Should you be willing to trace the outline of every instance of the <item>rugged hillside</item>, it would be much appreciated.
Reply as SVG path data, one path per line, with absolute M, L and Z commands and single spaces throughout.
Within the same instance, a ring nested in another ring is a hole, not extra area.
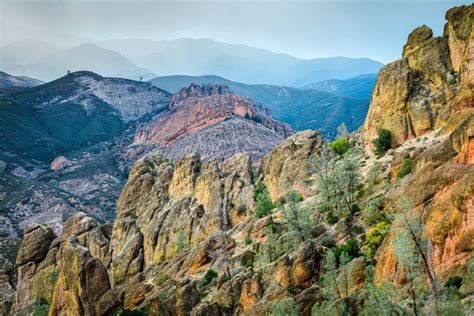
M 2 138 L 1 149 L 4 154 L 26 156 L 33 156 L 38 160 L 45 160 L 49 163 L 59 154 L 110 139 L 121 134 L 132 122 L 142 119 L 147 115 L 153 115 L 165 109 L 169 102 L 169 94 L 146 83 L 115 78 L 105 78 L 91 72 L 75 72 L 38 87 L 5 95 L 0 100 L 0 134 Z
M 299 87 L 323 80 L 332 79 L 345 79 L 362 74 L 376 73 L 383 64 L 367 58 L 355 58 L 337 57 L 306 59 L 299 59 L 288 55 L 274 53 L 266 50 L 244 45 L 237 45 L 206 39 L 181 38 L 167 41 L 150 41 L 137 39 L 96 42 L 95 44 L 118 52 L 129 58 L 136 64 L 148 69 L 157 74 L 168 75 L 179 74 L 197 76 L 212 74 L 236 81 L 250 84 L 261 83 Z
M 318 132 L 308 131 L 297 133 L 281 143 L 263 159 L 257 172 L 247 155 L 238 154 L 219 163 L 216 159 L 201 160 L 198 154 L 189 155 L 173 163 L 158 153 L 151 153 L 137 161 L 131 171 L 118 203 L 118 211 L 113 226 L 101 224 L 82 213 L 71 216 L 58 236 L 47 226 L 33 224 L 28 227 L 17 257 L 18 280 L 14 294 L 13 266 L 4 264 L 0 281 L 4 311 L 8 312 L 11 301 L 14 314 L 48 312 L 52 315 L 130 315 L 268 315 L 469 315 L 474 312 L 473 231 L 474 162 L 473 158 L 474 122 L 472 91 L 473 5 L 450 9 L 446 15 L 447 21 L 443 37 L 433 38 L 427 27 L 419 28 L 410 35 L 401 60 L 388 65 L 379 75 L 363 134 L 342 135 L 338 142 L 325 144 Z M 425 122 L 408 109 L 419 102 L 432 111 L 433 123 L 424 130 L 408 127 L 411 134 L 398 131 L 398 117 L 410 121 L 413 127 Z M 445 83 L 450 76 L 456 76 L 456 81 Z
M 173 95 L 168 111 L 161 113 L 149 123 L 142 126 L 137 130 L 134 140 L 134 144 L 157 144 L 161 153 L 174 160 L 194 151 L 199 152 L 205 160 L 210 157 L 220 158 L 228 158 L 238 152 L 248 152 L 252 159 L 259 159 L 283 139 L 293 133 L 292 129 L 287 125 L 272 119 L 270 111 L 254 104 L 251 100 L 228 92 L 227 86 L 197 85 L 193 84 Z
M 411 204 L 405 208 L 410 213 L 423 219 L 425 233 L 433 244 L 432 263 L 437 274 L 443 276 L 458 273 L 473 274 L 470 265 L 474 248 L 472 240 L 474 229 L 473 223 L 474 169 L 474 81 L 473 64 L 474 48 L 474 35 L 472 23 L 474 15 L 473 5 L 450 9 L 446 15 L 447 21 L 443 37 L 433 37 L 431 29 L 423 25 L 411 33 L 403 50 L 403 58 L 386 66 L 380 71 L 368 116 L 364 126 L 364 141 L 370 149 L 378 127 L 389 130 L 393 136 L 392 146 L 403 145 L 389 158 L 392 170 L 400 169 L 404 158 L 412 157 L 415 167 L 412 175 L 387 192 L 386 209 L 389 210 L 406 198 Z M 400 269 L 394 260 L 395 230 L 383 243 L 377 263 L 376 276 L 381 279 L 397 274 Z M 466 285 L 467 293 L 472 293 L 472 286 Z
M 161 111 L 168 106 L 170 95 L 149 84 L 122 79 L 105 78 L 89 72 L 77 72 L 40 86 L 11 91 L 0 97 L 0 223 L 0 243 L 3 255 L 9 256 L 15 251 L 18 234 L 31 222 L 46 223 L 58 231 L 63 221 L 79 209 L 104 221 L 113 217 L 117 198 L 126 179 L 129 165 L 146 151 L 146 147 L 140 148 L 130 148 L 136 124 Z
M 289 124 L 296 130 L 314 129 L 319 130 L 326 136 L 335 137 L 338 125 L 345 122 L 351 132 L 363 124 L 368 108 L 371 92 L 375 81 L 354 79 L 340 80 L 341 87 L 336 94 L 317 89 L 302 89 L 280 86 L 255 84 L 251 85 L 232 81 L 216 76 L 164 76 L 155 78 L 149 81 L 154 85 L 170 92 L 178 92 L 183 86 L 188 86 L 192 83 L 198 84 L 215 84 L 226 85 L 235 94 L 248 97 L 270 109 L 275 119 Z M 357 85 L 358 93 L 350 92 Z M 321 83 L 321 90 L 328 85 Z M 352 93 L 355 97 L 345 96 Z
M 0 88 L 22 87 L 32 87 L 45 83 L 39 80 L 32 78 L 21 76 L 14 76 L 6 73 L 2 71 L 0 71 Z

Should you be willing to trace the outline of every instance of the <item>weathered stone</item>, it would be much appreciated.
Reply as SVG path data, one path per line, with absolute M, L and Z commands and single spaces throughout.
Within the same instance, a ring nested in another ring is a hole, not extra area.
M 246 279 L 242 284 L 242 289 L 240 297 L 240 305 L 243 311 L 246 312 L 250 311 L 255 304 L 260 300 L 262 296 L 263 290 L 260 283 L 260 278 L 258 275 L 254 275 L 251 279 Z
M 71 237 L 62 243 L 60 251 L 60 262 L 59 266 L 60 270 L 58 282 L 56 286 L 53 301 L 50 312 L 54 315 L 108 315 L 116 309 L 118 302 L 111 288 L 107 272 L 105 268 L 100 260 L 91 256 L 87 248 L 81 246 L 76 238 Z
M 52 242 L 55 237 L 54 233 L 51 228 L 36 224 L 30 224 L 25 232 L 25 236 L 18 252 L 16 260 L 16 264 L 21 266 L 26 263 L 31 261 L 37 263 L 43 260 L 47 253 L 51 242 Z
M 192 196 L 194 194 L 194 190 L 196 179 L 199 173 L 200 173 L 201 163 L 199 155 L 196 152 L 187 156 L 176 162 L 173 172 L 173 177 L 169 188 L 169 192 L 170 196 L 176 199 L 179 199 Z
M 270 153 L 262 160 L 260 172 L 263 176 L 263 180 L 267 187 L 274 202 L 279 198 L 284 197 L 287 192 L 291 190 L 295 190 L 299 192 L 304 196 L 309 196 L 311 192 L 310 176 L 308 168 L 308 161 L 309 157 L 319 154 L 323 143 L 322 138 L 318 132 L 308 130 L 296 134 L 288 138 L 282 142 Z

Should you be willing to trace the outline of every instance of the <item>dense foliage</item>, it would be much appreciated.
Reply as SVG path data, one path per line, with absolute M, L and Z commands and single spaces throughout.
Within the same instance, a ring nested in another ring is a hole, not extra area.
M 379 156 L 384 155 L 386 151 L 388 151 L 391 147 L 392 139 L 392 135 L 390 131 L 386 129 L 379 129 L 378 132 L 378 137 L 373 140 L 373 143 L 375 147 L 375 154 Z
M 408 158 L 404 160 L 400 166 L 397 171 L 397 179 L 400 179 L 411 173 L 414 165 L 413 159 Z

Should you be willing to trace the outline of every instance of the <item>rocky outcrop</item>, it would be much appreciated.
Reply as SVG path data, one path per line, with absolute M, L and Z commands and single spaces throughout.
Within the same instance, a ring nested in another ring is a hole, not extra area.
M 273 221 L 271 216 L 260 220 L 248 215 L 255 209 L 254 184 L 256 179 L 250 158 L 244 154 L 238 154 L 220 163 L 214 159 L 202 162 L 198 154 L 188 155 L 174 164 L 156 152 L 139 160 L 133 167 L 118 204 L 118 212 L 112 229 L 81 213 L 75 214 L 64 225 L 58 238 L 47 228 L 37 224 L 28 230 L 18 256 L 20 278 L 15 311 L 31 310 L 36 302 L 50 303 L 50 314 L 107 314 L 121 306 L 125 309 L 139 309 L 147 305 L 151 312 L 178 315 L 217 313 L 238 309 L 246 313 L 264 313 L 276 297 L 285 297 L 285 287 L 306 289 L 318 278 L 322 251 L 312 242 L 304 243 L 295 255 L 284 255 L 272 269 L 277 278 L 270 272 L 262 276 L 249 269 L 255 257 L 255 251 L 242 244 L 244 237 L 265 240 L 266 230 Z M 319 135 L 313 133 L 298 140 L 297 147 L 306 151 L 319 141 Z M 210 270 L 219 271 L 217 278 L 205 281 Z M 210 291 L 209 300 L 202 300 L 204 291 Z M 284 157 L 273 156 L 273 163 Z M 47 278 L 52 272 L 55 278 Z
M 389 64 L 381 69 L 373 92 L 371 104 L 364 126 L 364 138 L 366 147 L 372 148 L 372 142 L 377 136 L 377 131 L 381 128 L 388 129 L 393 135 L 393 146 L 400 145 L 409 139 L 420 136 L 428 132 L 444 126 L 448 121 L 455 118 L 454 113 L 459 112 L 462 117 L 467 117 L 466 112 L 472 113 L 474 98 L 472 94 L 472 65 L 472 5 L 452 9 L 446 14 L 447 21 L 443 37 L 434 37 L 431 29 L 426 26 L 419 27 L 410 34 L 403 50 L 402 59 Z
M 108 315 L 116 309 L 118 302 L 115 296 L 114 292 L 111 288 L 107 271 L 103 264 L 99 259 L 92 257 L 87 248 L 81 245 L 79 241 L 73 236 L 66 239 L 61 245 L 59 255 L 59 274 L 50 311 L 51 315 Z
M 15 289 L 14 284 L 15 286 L 14 274 L 15 276 L 14 265 L 10 261 L 3 256 L 0 256 L 0 315 L 8 315 L 8 314 L 15 299 Z
M 238 152 L 249 152 L 260 158 L 273 146 L 284 138 L 294 133 L 289 125 L 273 120 L 269 111 L 252 103 L 249 99 L 229 93 L 226 87 L 220 86 L 200 86 L 192 85 L 188 88 L 182 89 L 179 93 L 174 95 L 168 111 L 159 115 L 150 123 L 139 128 L 134 139 L 135 144 L 151 143 L 160 145 L 164 153 L 171 158 L 181 158 L 183 150 L 188 152 L 197 151 L 204 157 L 228 158 Z
M 226 94 L 230 93 L 229 87 L 225 85 L 219 85 L 207 84 L 199 85 L 192 83 L 189 87 L 185 87 L 181 88 L 179 92 L 173 94 L 171 99 L 172 105 L 178 101 L 183 100 L 187 98 L 194 97 L 200 97 Z
M 62 156 L 58 156 L 58 157 L 54 159 L 51 163 L 51 170 L 55 171 L 59 171 L 67 167 L 70 163 L 70 162 L 66 157 Z
M 54 315 L 68 315 L 72 314 L 85 315 L 106 315 L 118 305 L 114 293 L 110 288 L 110 284 L 106 268 L 110 262 L 110 257 L 108 256 L 110 232 L 106 225 L 100 226 L 97 221 L 87 216 L 83 213 L 77 213 L 66 222 L 60 236 L 56 237 L 51 229 L 42 225 L 32 224 L 25 230 L 25 237 L 19 249 L 16 262 L 18 266 L 18 280 L 16 292 L 16 297 L 13 309 L 18 314 L 30 313 L 37 308 L 48 308 L 52 306 L 50 312 Z
M 311 187 L 310 174 L 308 162 L 311 156 L 316 156 L 320 153 L 323 143 L 321 135 L 315 131 L 302 131 L 286 139 L 262 160 L 260 172 L 274 202 L 279 198 L 284 197 L 289 191 L 294 190 L 300 192 L 303 196 L 307 196 L 311 195 Z

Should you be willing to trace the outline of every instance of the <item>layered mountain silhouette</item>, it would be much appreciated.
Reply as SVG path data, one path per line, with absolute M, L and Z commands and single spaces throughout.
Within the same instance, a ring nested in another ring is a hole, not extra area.
M 1 62 L 1 68 L 8 72 L 17 74 L 26 75 L 46 81 L 53 80 L 69 72 L 85 70 L 96 72 L 104 76 L 115 77 L 120 77 L 138 80 L 142 77 L 148 79 L 154 76 L 150 71 L 139 67 L 123 56 L 116 52 L 88 43 L 65 50 L 54 49 L 46 43 L 37 41 L 24 41 L 20 43 L 15 43 L 3 48 L 2 51 L 6 51 Z M 21 52 L 35 50 L 37 47 L 41 47 L 39 53 L 33 53 L 34 58 Z
M 213 74 L 244 83 L 260 83 L 298 87 L 329 79 L 347 79 L 358 75 L 377 72 L 383 64 L 370 59 L 338 57 L 307 59 L 300 59 L 289 55 L 274 53 L 263 49 L 237 44 L 231 44 L 205 39 L 195 39 L 183 38 L 169 41 L 157 41 L 137 39 L 111 40 L 84 44 L 64 50 L 59 49 L 45 42 L 34 40 L 25 40 L 2 47 L 2 56 L 0 62 L 0 69 L 10 73 L 29 76 L 46 81 L 52 80 L 63 75 L 68 71 L 89 70 L 104 76 L 122 77 L 135 80 L 152 78 L 157 76 L 181 74 L 190 75 L 204 75 Z
M 189 75 L 204 75 L 213 74 L 244 83 L 263 83 L 299 87 L 319 81 L 329 79 L 345 79 L 362 74 L 376 73 L 383 64 L 367 58 L 352 58 L 340 57 L 301 59 L 289 55 L 273 53 L 267 50 L 239 44 L 230 44 L 208 39 L 198 39 L 182 38 L 168 41 L 128 40 L 112 40 L 95 43 L 98 45 L 108 49 L 114 50 L 128 57 L 137 64 L 148 69 L 157 74 L 164 75 L 184 74 Z
M 31 87 L 39 85 L 45 82 L 43 82 L 43 81 L 28 77 L 24 76 L 14 76 L 6 73 L 2 71 L 0 71 L 0 89 L 4 88 L 23 87 Z

